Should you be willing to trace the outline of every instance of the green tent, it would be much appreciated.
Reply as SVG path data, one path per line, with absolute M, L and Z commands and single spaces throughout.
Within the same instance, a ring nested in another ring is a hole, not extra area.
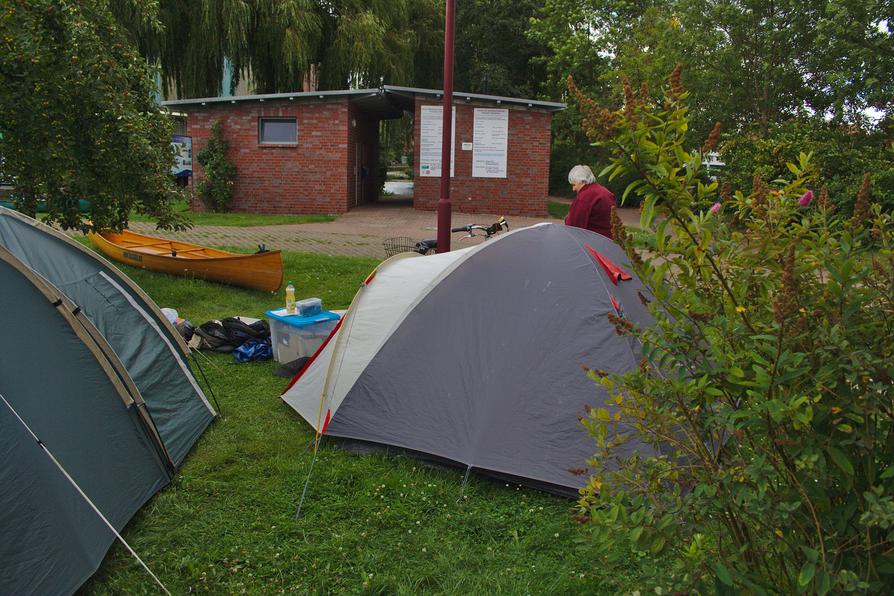
M 96 570 L 120 530 L 149 498 L 169 482 L 177 467 L 216 415 L 196 382 L 187 360 L 188 348 L 152 300 L 116 268 L 68 237 L 19 213 L 0 207 L 0 323 L 5 331 L 4 353 L 0 361 L 0 594 L 72 593 Z

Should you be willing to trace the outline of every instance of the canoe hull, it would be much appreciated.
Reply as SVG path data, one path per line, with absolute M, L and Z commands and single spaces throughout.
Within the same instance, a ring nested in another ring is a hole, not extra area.
M 120 233 L 88 234 L 92 244 L 111 259 L 129 265 L 169 274 L 223 283 L 263 291 L 274 292 L 281 286 L 283 277 L 281 251 L 270 251 L 253 254 L 238 254 L 205 247 L 199 245 L 138 234 L 126 230 Z

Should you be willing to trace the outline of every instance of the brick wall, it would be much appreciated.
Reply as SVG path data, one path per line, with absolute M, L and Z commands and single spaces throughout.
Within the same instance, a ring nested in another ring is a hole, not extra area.
M 480 104 L 456 102 L 455 170 L 451 183 L 451 195 L 452 209 L 457 212 L 541 216 L 547 214 L 547 206 L 552 113 L 546 111 L 489 103 Z M 506 178 L 472 178 L 472 150 L 462 150 L 462 142 L 473 143 L 474 107 L 487 108 L 504 108 L 509 110 L 509 134 Z M 440 177 L 423 177 L 419 175 L 419 155 L 422 105 L 442 105 L 438 102 L 417 98 L 415 109 L 415 150 L 414 207 L 421 209 L 436 209 L 440 191 Z
M 349 139 L 351 109 L 347 97 L 312 101 L 267 100 L 189 106 L 187 133 L 193 140 L 194 170 L 197 181 L 204 173 L 194 156 L 206 146 L 212 123 L 220 118 L 224 135 L 229 145 L 229 158 L 238 166 L 232 210 L 239 212 L 285 213 L 343 213 L 353 205 L 352 168 L 353 143 Z M 297 121 L 297 146 L 258 145 L 258 123 L 260 117 L 295 117 Z M 193 208 L 203 209 L 199 201 Z

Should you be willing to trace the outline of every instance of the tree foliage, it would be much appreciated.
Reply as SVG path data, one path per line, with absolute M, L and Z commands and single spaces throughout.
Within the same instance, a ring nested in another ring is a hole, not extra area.
M 540 93 L 544 72 L 542 63 L 534 59 L 546 53 L 546 49 L 535 40 L 526 35 L 530 19 L 535 15 L 542 4 L 542 0 L 462 0 L 456 7 L 455 64 L 454 84 L 456 89 L 471 92 L 484 93 L 486 81 L 487 94 L 520 97 L 534 97 Z
M 894 85 L 894 38 L 887 23 L 894 13 L 890 0 L 669 0 L 583 0 L 548 0 L 541 16 L 532 23 L 530 34 L 553 50 L 547 60 L 553 84 L 570 74 L 582 89 L 595 92 L 590 79 L 595 75 L 603 80 L 617 80 L 620 71 L 655 88 L 675 63 L 684 64 L 685 81 L 693 102 L 691 115 L 699 132 L 719 120 L 728 128 L 757 122 L 764 129 L 804 110 L 835 116 L 841 122 L 859 122 L 866 107 L 890 111 Z M 585 77 L 579 71 L 588 69 L 593 72 Z
M 172 203 L 179 197 L 170 174 L 174 155 L 170 146 L 172 123 L 153 103 L 154 83 L 148 67 L 128 43 L 103 0 L 86 0 L 75 3 L 58 0 L 19 0 L 5 3 L 0 10 L 0 146 L 0 173 L 5 181 L 15 184 L 15 200 L 22 211 L 34 215 L 39 200 L 45 200 L 49 222 L 60 222 L 65 228 L 124 228 L 133 209 L 156 218 L 161 228 L 183 225 L 173 214 Z M 90 199 L 91 211 L 85 217 L 78 210 L 79 199 Z
M 690 93 L 689 127 L 699 136 L 705 136 L 717 120 L 727 130 L 768 135 L 773 127 L 785 121 L 831 118 L 837 126 L 853 124 L 866 131 L 874 126 L 865 117 L 867 107 L 890 115 L 894 110 L 894 38 L 891 28 L 894 6 L 890 0 L 759 0 L 746 2 L 735 0 L 546 0 L 545 7 L 532 22 L 528 34 L 550 50 L 542 59 L 548 74 L 546 93 L 555 98 L 561 97 L 563 79 L 571 74 L 579 87 L 614 109 L 623 105 L 617 84 L 622 71 L 649 88 L 658 88 L 674 63 L 684 64 L 684 82 Z M 573 132 L 562 129 L 557 136 L 572 139 Z M 753 172 L 738 172 L 739 177 Z
M 639 370 L 618 376 L 594 370 L 589 375 L 611 395 L 607 407 L 593 408 L 585 421 L 597 444 L 592 477 L 580 507 L 607 543 L 621 533 L 639 550 L 666 555 L 677 564 L 675 573 L 652 578 L 656 588 L 703 592 L 742 589 L 755 593 L 827 593 L 831 591 L 882 591 L 894 581 L 894 408 L 894 219 L 872 203 L 868 174 L 852 211 L 836 208 L 825 192 L 812 192 L 817 172 L 804 152 L 787 166 L 788 179 L 766 182 L 756 176 L 750 189 L 736 190 L 707 181 L 700 156 L 718 140 L 716 130 L 700 149 L 689 150 L 687 94 L 674 75 L 665 94 L 652 100 L 626 94 L 625 110 L 611 112 L 578 92 L 588 133 L 613 152 L 605 176 L 633 175 L 627 192 L 641 196 L 643 234 L 631 239 L 616 220 L 617 236 L 652 295 L 641 297 L 655 317 L 655 326 L 643 330 L 619 314 L 613 314 L 616 330 L 643 349 Z M 659 456 L 625 455 L 622 447 L 632 436 L 654 447 Z
M 151 27 L 143 15 L 122 0 L 115 0 L 116 14 L 131 33 L 142 54 L 162 68 L 165 95 L 175 89 L 180 97 L 218 96 L 221 90 L 225 61 L 229 61 L 235 74 L 234 86 L 242 74 L 248 74 L 256 93 L 268 93 L 300 90 L 306 78 L 315 80 L 321 89 L 379 86 L 384 80 L 392 84 L 430 84 L 439 79 L 443 47 L 443 10 L 438 0 L 377 0 L 370 2 L 355 0 L 159 0 L 161 30 Z

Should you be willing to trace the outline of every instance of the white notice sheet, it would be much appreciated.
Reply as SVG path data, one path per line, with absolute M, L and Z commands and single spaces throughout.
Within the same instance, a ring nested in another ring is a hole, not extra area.
M 421 110 L 420 142 L 419 175 L 427 177 L 441 177 L 441 171 L 443 123 L 443 106 L 430 106 L 422 105 Z M 451 177 L 455 177 L 456 127 L 456 107 L 452 111 L 451 166 Z
M 508 109 L 475 108 L 474 113 L 473 160 L 472 177 L 497 178 L 505 178 L 507 173 L 508 121 Z

